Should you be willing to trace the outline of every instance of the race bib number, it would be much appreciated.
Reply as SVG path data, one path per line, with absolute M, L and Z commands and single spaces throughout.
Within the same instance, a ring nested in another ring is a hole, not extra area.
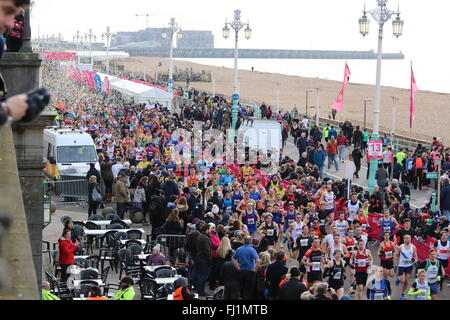
M 390 233 L 391 232 L 391 228 L 389 227 L 383 227 L 383 233 Z
M 251 225 L 255 224 L 255 219 L 253 218 L 251 218 L 247 220 L 247 223 Z
M 366 230 L 367 228 L 367 224 L 362 224 L 361 226 L 363 230 Z
M 240 201 L 240 200 L 234 200 L 234 202 L 233 202 L 236 207 L 239 203 Z
M 313 262 L 312 265 L 312 271 L 319 271 L 321 270 L 320 268 L 320 264 L 321 266 L 320 262 Z
M 320 222 L 321 227 L 322 226 L 325 225 L 325 219 L 321 219 Z
M 386 252 L 385 253 L 385 258 L 388 258 L 389 259 L 393 257 L 393 251 L 388 251 Z
M 231 207 L 227 207 L 226 210 L 227 213 L 231 213 L 232 212 L 232 208 Z
M 342 272 L 340 271 L 336 273 L 335 272 L 333 279 L 338 280 L 342 279 L 341 278 Z
M 374 296 L 374 300 L 384 300 L 384 293 L 380 292 L 382 293 L 375 293 Z
M 267 229 L 267 236 L 273 236 L 274 234 L 274 229 Z
M 300 245 L 303 247 L 308 246 L 308 241 L 309 243 L 308 239 L 301 239 L 300 241 Z
M 412 263 L 412 260 L 410 259 L 402 259 L 403 264 L 407 265 Z
M 367 263 L 367 260 L 365 259 L 357 259 L 357 266 L 360 267 L 366 267 Z

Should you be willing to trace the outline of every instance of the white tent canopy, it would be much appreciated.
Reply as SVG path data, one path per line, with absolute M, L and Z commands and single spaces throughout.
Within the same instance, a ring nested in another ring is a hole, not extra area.
M 136 102 L 144 103 L 153 102 L 158 102 L 164 104 L 166 107 L 171 108 L 171 104 L 173 99 L 173 95 L 160 89 L 149 86 L 131 81 L 122 79 L 115 80 L 112 83 L 110 78 L 110 89 L 121 92 L 122 94 L 130 96 L 134 98 Z M 102 77 L 102 75 L 99 76 Z
M 99 75 L 103 85 L 104 85 L 105 77 L 107 77 L 109 81 L 110 85 L 111 84 L 117 81 L 120 81 L 121 79 L 117 77 L 109 75 L 103 73 L 97 72 L 98 76 Z

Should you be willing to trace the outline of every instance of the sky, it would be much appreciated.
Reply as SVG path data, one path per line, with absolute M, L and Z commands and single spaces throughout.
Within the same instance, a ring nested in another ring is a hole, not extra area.
M 241 37 L 240 48 L 291 49 L 355 50 L 377 50 L 377 23 L 371 18 L 370 33 L 364 38 L 359 34 L 358 19 L 361 17 L 365 2 L 368 10 L 376 8 L 377 0 L 280 0 L 276 1 L 262 0 L 230 0 L 226 1 L 210 0 L 176 0 L 166 1 L 136 0 L 132 1 L 114 0 L 35 0 L 32 16 L 33 37 L 62 33 L 64 39 L 71 41 L 77 30 L 85 34 L 91 27 L 98 37 L 110 25 L 112 32 L 144 30 L 146 23 L 145 17 L 135 17 L 136 14 L 150 14 L 149 27 L 165 27 L 173 16 L 184 30 L 211 30 L 215 37 L 215 46 L 221 48 L 233 48 L 233 41 L 223 39 L 222 30 L 226 18 L 231 22 L 235 9 L 241 9 L 244 22 L 249 21 L 253 31 L 252 40 Z M 383 52 L 404 52 L 407 60 L 414 62 L 416 79 L 431 78 L 435 72 L 442 81 L 450 81 L 450 63 L 447 52 L 450 46 L 446 33 L 450 28 L 450 20 L 447 16 L 450 9 L 450 1 L 438 0 L 421 1 L 417 0 L 388 0 L 389 10 L 396 10 L 400 5 L 401 17 L 405 22 L 404 33 L 398 40 L 392 35 L 392 21 L 386 22 L 383 46 Z

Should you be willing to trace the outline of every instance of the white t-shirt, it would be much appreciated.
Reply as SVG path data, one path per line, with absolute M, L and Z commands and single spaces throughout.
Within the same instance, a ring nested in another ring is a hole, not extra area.
M 115 179 L 117 177 L 119 172 L 123 167 L 122 163 L 119 162 L 119 163 L 114 164 L 111 169 L 112 169 L 112 171 Z

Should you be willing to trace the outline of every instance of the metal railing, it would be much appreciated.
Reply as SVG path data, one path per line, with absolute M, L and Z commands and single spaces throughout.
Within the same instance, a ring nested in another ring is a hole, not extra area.
M 160 245 L 160 250 L 163 255 L 173 263 L 175 263 L 180 253 L 184 248 L 186 237 L 185 235 L 170 235 L 165 234 L 161 235 L 158 235 L 156 239 L 156 243 Z

